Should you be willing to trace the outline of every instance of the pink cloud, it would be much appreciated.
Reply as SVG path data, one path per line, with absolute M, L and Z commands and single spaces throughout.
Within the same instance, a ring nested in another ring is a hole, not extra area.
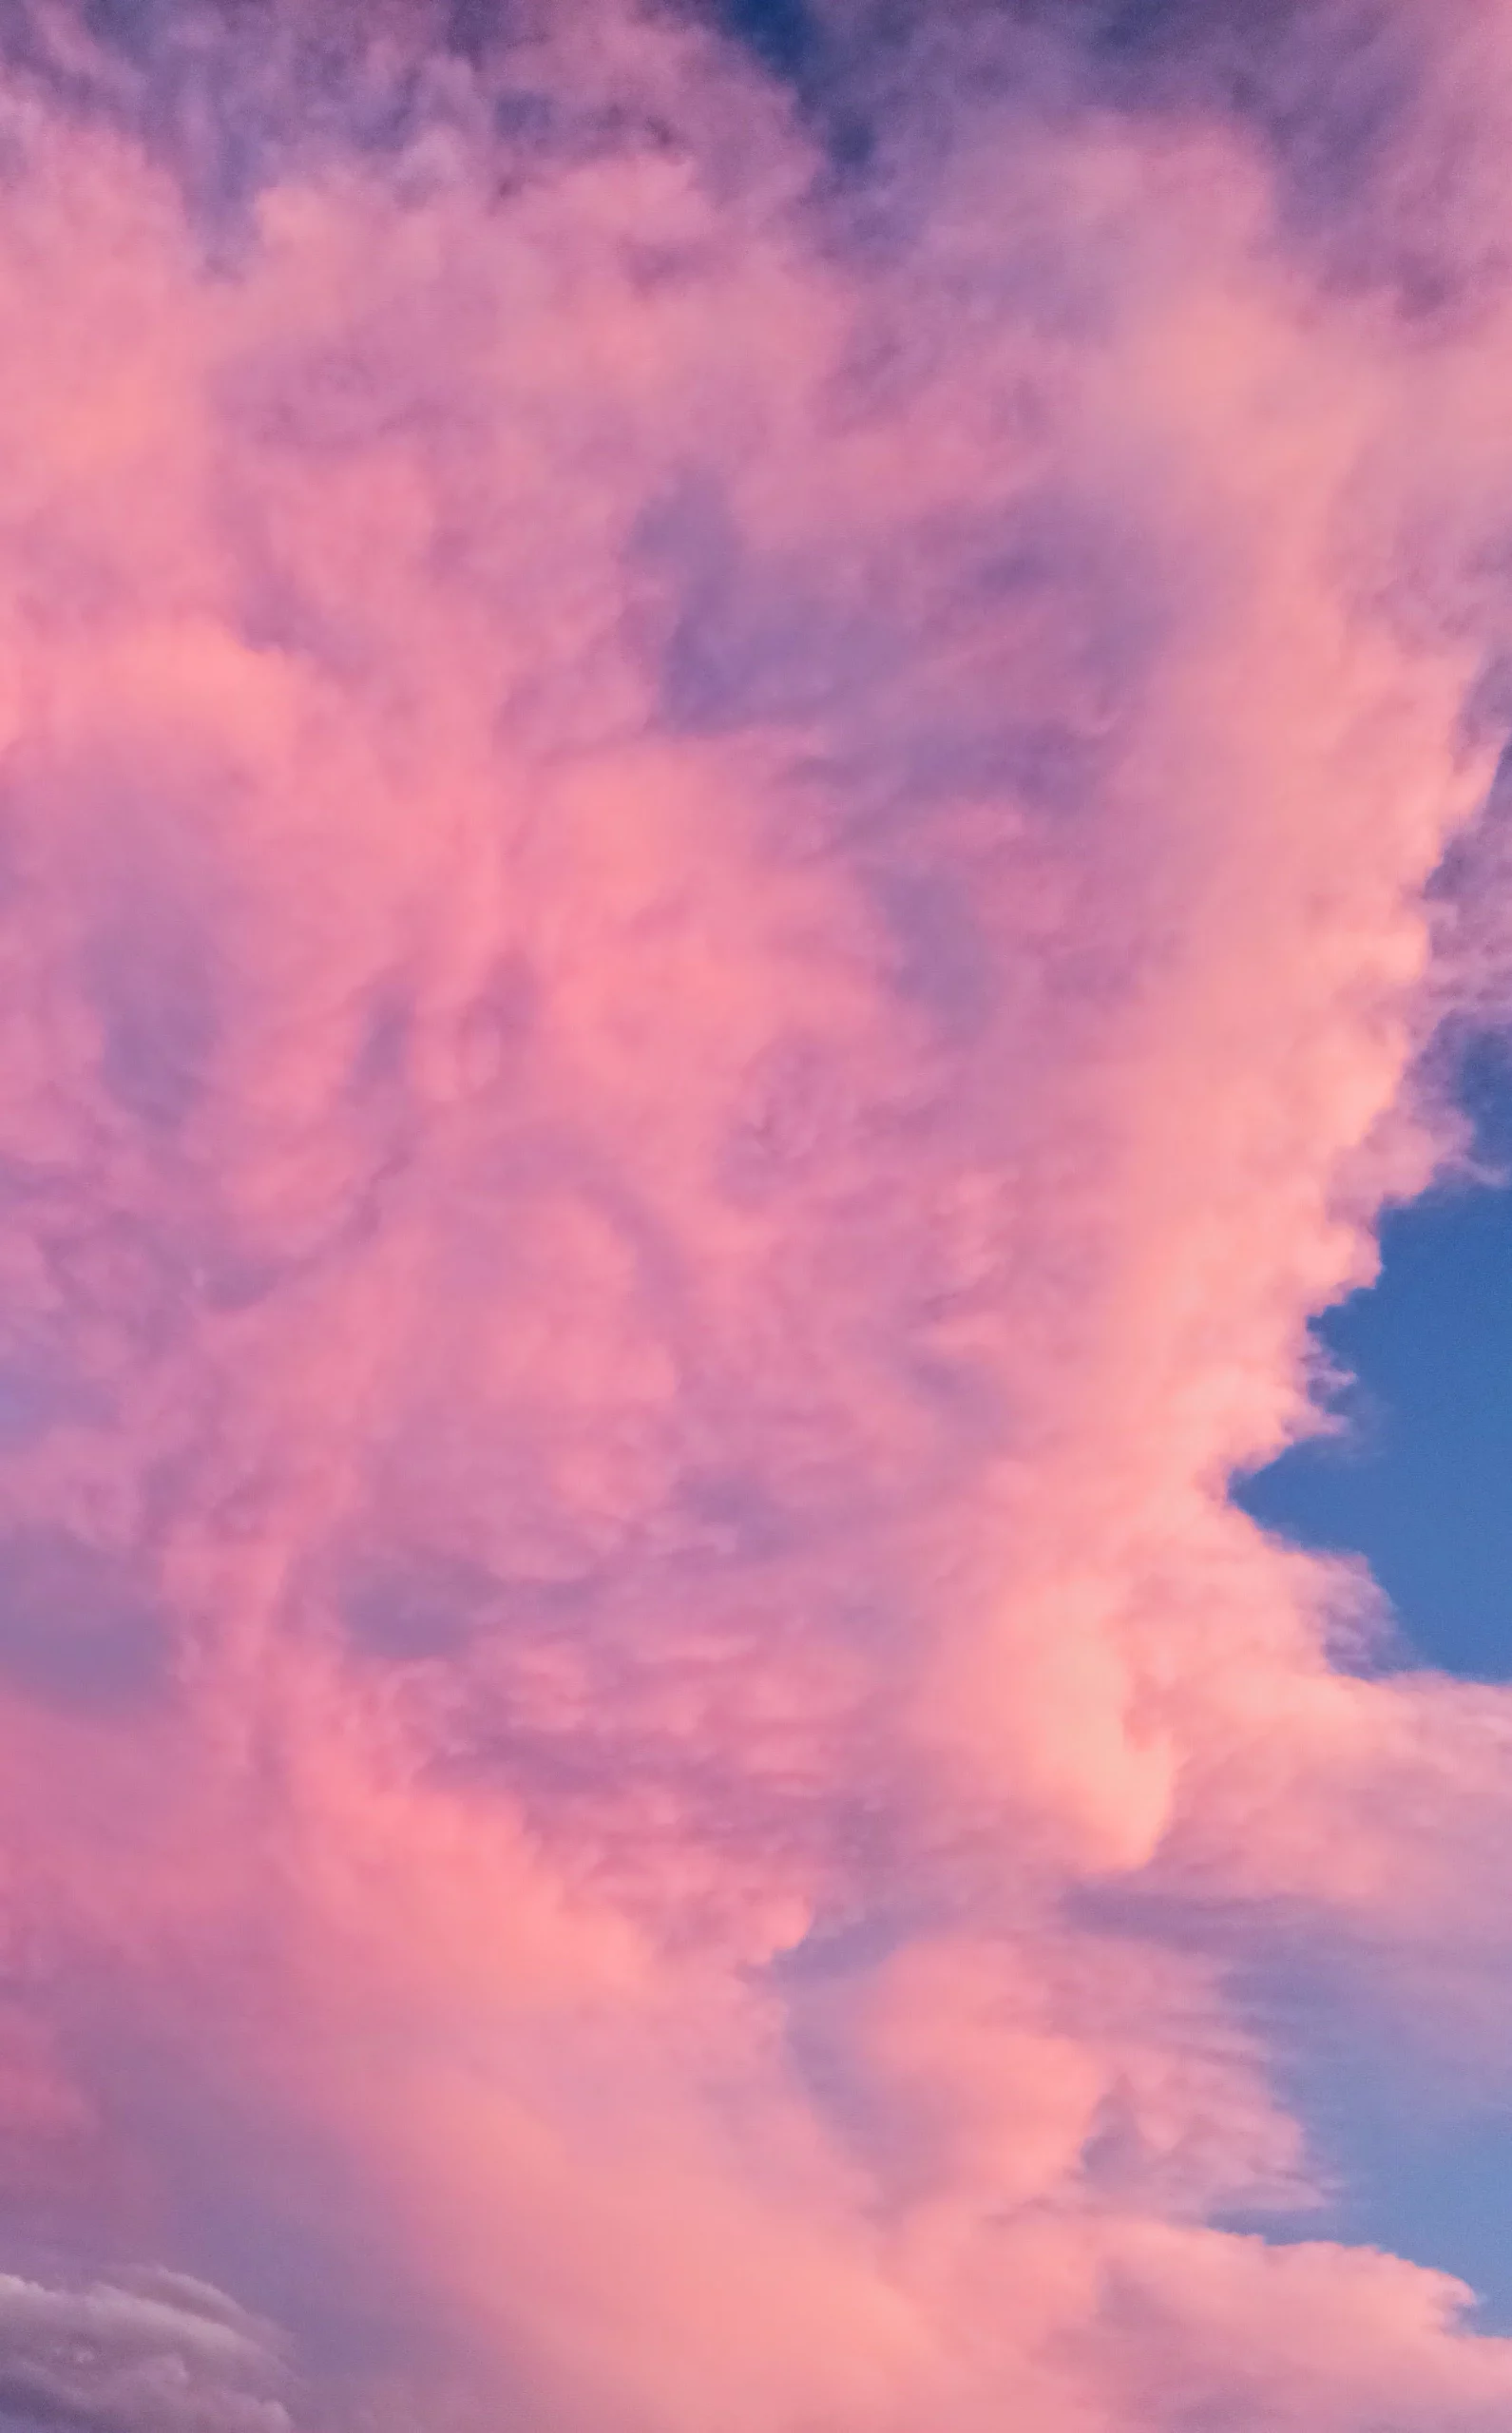
M 152 2423 L 592 2429 L 1281 2433 L 1489 2433 L 1512 2409 L 1512 2349 L 1467 2328 L 1459 2285 L 1402 2259 L 1223 2228 L 1313 2202 L 1323 2175 L 1234 1967 L 1276 1932 L 1357 1958 L 1386 2021 L 1447 2040 L 1485 2079 L 1506 1959 L 1496 1876 L 1506 1819 L 1505 1694 L 1349 1667 L 1375 1617 L 1368 1581 L 1265 1541 L 1225 1488 L 1309 1421 L 1305 1317 L 1371 1272 L 1373 1216 L 1453 1146 L 1420 1060 L 1446 1008 L 1503 1003 L 1496 903 L 1449 922 L 1425 890 L 1487 793 L 1498 738 L 1474 726 L 1502 612 L 1473 539 L 1500 497 L 1505 302 L 1472 214 L 1477 306 L 1407 316 L 1400 290 L 1203 77 L 1113 86 L 1050 37 L 923 29 L 889 91 L 871 171 L 825 163 L 818 120 L 705 24 L 613 5 L 512 35 L 477 63 L 402 15 L 360 45 L 331 20 L 183 13 L 93 39 L 64 10 L 18 20 L 0 96 L 9 184 L 0 239 L 0 1795 L 14 1988 L 0 2042 L 2 2413 L 123 2433 Z M 1376 164 L 1380 242 L 1432 178 L 1451 87 L 1495 136 L 1505 98 L 1404 7 L 1412 78 Z M 303 2378 L 287 2391 L 240 2317 L 98 2276 L 101 2250 L 209 2277 L 287 2326 Z

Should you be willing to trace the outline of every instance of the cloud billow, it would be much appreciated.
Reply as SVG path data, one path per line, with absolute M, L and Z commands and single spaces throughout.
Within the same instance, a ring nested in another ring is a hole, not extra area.
M 1237 12 L 678 8 L 258 8 L 9 9 L 0 29 L 0 1776 L 5 1832 L 0 2234 L 67 2263 L 0 2286 L 0 2418 L 113 2433 L 379 2433 L 513 2423 L 550 2431 L 1188 2433 L 1193 2426 L 1494 2433 L 1512 2408 L 1512 2347 L 1467 2327 L 1468 2291 L 1423 2265 L 1306 2236 L 1327 2173 L 1284 2097 L 1298 2040 L 1247 1989 L 1326 1955 L 1361 2027 L 1498 2097 L 1506 1693 L 1357 1661 L 1380 1614 L 1360 1574 L 1268 1540 L 1225 1489 L 1310 1423 L 1306 1318 L 1371 1273 L 1375 1216 L 1455 1152 L 1432 1038 L 1505 1006 L 1492 697 L 1509 642 L 1495 550 L 1512 313 L 1496 220 L 1512 54 L 1465 10 Z M 1359 116 L 1370 202 L 1330 190 L 1310 144 L 1330 112 Z M 106 2249 L 196 2277 L 87 2276 Z M 1311 63 L 1313 118 L 1282 106 Z

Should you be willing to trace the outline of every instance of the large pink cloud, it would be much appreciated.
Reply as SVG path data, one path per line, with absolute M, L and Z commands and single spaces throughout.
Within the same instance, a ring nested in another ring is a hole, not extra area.
M 1497 2086 L 1512 1712 L 1503 1694 L 1362 1663 L 1382 1617 L 1362 1576 L 1268 1542 L 1225 1489 L 1310 1419 L 1305 1317 L 1371 1272 L 1373 1216 L 1456 1151 L 1427 1052 L 1436 1025 L 1506 1003 L 1495 767 L 1510 299 L 1496 243 L 1510 34 L 1470 11 L 1286 19 L 1263 67 L 1369 120 L 1355 197 L 1330 196 L 1234 84 L 1221 11 L 1116 72 L 1040 20 L 827 12 L 825 75 L 804 100 L 695 14 L 605 2 L 512 26 L 266 11 L 12 12 L 0 93 L 0 1717 L 8 1973 L 0 2018 L 0 2407 L 29 2425 L 561 2427 L 564 2433 L 1492 2433 L 1512 2418 L 1512 2346 L 1464 2328 L 1467 2290 L 1406 2260 L 1233 2229 L 1296 2222 L 1320 2175 L 1237 1964 L 1284 1939 L 1354 1971 L 1384 2023 Z M 1428 883 L 1455 840 L 1477 879 L 1454 909 Z

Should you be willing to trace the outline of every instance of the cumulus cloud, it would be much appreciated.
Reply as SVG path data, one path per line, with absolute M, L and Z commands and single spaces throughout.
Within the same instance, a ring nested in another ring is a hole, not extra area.
M 312 2423 L 534 2428 L 1177 2433 L 1203 2426 L 1490 2433 L 1512 2408 L 1512 2346 L 1465 2328 L 1469 2292 L 1411 2262 L 1232 2227 L 1296 2228 L 1324 2177 L 1245 1974 L 1317 1953 L 1495 2083 L 1510 1709 L 1502 1692 L 1371 1667 L 1368 1582 L 1265 1540 L 1225 1484 L 1311 1423 L 1305 1317 L 1371 1272 L 1373 1217 L 1456 1148 L 1430 1051 L 1445 1020 L 1502 1005 L 1495 872 L 1510 306 L 1497 236 L 1508 46 L 1469 10 L 701 10 L 603 1 L 566 10 L 10 7 L 0 46 L 0 1797 L 8 1950 L 0 2129 L 18 2160 L 0 2230 L 73 2252 L 166 2253 L 287 2328 Z M 182 2282 L 69 2289 L 0 2286 L 0 2401 L 22 2425 L 273 2428 L 261 2336 Z M 1344 194 L 1321 164 L 1349 125 L 1362 171 Z

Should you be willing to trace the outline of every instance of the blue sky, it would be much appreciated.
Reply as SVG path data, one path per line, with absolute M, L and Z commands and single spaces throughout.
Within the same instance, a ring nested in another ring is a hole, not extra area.
M 1384 1217 L 1380 1279 L 1315 1321 L 1319 1341 L 1351 1381 L 1341 1397 L 1344 1432 L 1299 1446 L 1235 1490 L 1242 1504 L 1265 1524 L 1311 1546 L 1358 1552 L 1388 1596 L 1411 1655 L 1468 1678 L 1512 1676 L 1512 1187 L 1458 1182 Z M 1505 1171 L 1512 1130 L 1512 1092 L 1504 1070 L 1483 1053 L 1472 1066 L 1471 1088 L 1482 1161 L 1490 1172 Z

